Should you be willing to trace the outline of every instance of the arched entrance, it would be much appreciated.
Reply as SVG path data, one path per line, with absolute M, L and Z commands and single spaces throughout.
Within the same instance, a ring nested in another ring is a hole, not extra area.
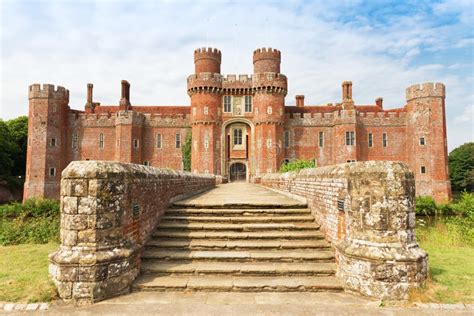
M 244 163 L 236 162 L 237 163 L 233 163 L 230 167 L 230 181 L 233 182 L 242 181 L 246 181 L 246 166 Z

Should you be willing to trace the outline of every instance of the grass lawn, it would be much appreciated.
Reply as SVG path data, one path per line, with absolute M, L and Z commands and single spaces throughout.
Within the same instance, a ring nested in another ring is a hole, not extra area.
M 55 289 L 53 284 L 48 275 L 48 254 L 54 251 L 58 248 L 58 244 L 54 243 L 46 244 L 24 244 L 12 246 L 0 246 L 0 301 L 15 302 L 43 302 L 50 301 L 55 295 Z
M 427 283 L 425 288 L 413 294 L 412 300 L 426 302 L 453 303 L 474 303 L 474 247 L 463 242 L 457 234 L 450 231 L 442 224 L 438 224 L 433 227 L 417 228 L 416 232 L 419 245 L 430 255 L 428 260 L 430 278 Z

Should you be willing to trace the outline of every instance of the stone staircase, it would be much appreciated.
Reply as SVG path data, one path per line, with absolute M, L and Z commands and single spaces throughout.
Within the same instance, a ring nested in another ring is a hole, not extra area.
M 164 291 L 168 290 L 207 291 L 342 291 L 342 284 L 335 276 L 334 252 L 324 238 L 306 204 L 298 202 L 282 204 L 277 202 L 263 204 L 253 203 L 195 204 L 186 202 L 175 202 L 165 214 L 142 255 L 141 273 L 132 287 L 137 291 Z

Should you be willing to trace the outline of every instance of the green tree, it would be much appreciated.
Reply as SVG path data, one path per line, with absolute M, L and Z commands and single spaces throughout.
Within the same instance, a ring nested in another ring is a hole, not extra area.
M 183 170 L 186 171 L 191 171 L 191 151 L 192 139 L 192 135 L 191 130 L 189 130 L 186 136 L 184 144 L 182 147 L 182 152 Z
M 16 148 L 12 158 L 13 162 L 13 165 L 11 170 L 11 174 L 16 176 L 19 175 L 25 175 L 26 165 L 27 138 L 28 130 L 28 116 L 21 116 L 14 119 L 10 120 L 6 122 L 9 130 L 11 140 L 15 144 Z
M 449 157 L 449 163 L 450 175 L 452 187 L 454 191 L 463 191 L 474 192 L 474 143 L 470 142 L 462 145 L 450 152 Z
M 14 157 L 18 150 L 13 141 L 7 123 L 0 119 L 0 176 L 4 176 L 11 175 L 12 169 L 14 165 Z

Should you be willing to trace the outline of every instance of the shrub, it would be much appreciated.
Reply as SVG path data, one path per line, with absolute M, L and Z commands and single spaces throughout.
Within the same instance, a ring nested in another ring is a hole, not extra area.
M 6 245 L 26 243 L 46 243 L 50 241 L 59 241 L 59 202 L 55 200 L 41 199 L 31 199 L 22 204 L 17 202 L 0 206 L 0 245 Z
M 306 160 L 300 159 L 301 160 L 297 160 L 286 163 L 281 166 L 279 172 L 285 172 L 296 171 L 307 168 L 315 168 L 316 166 L 316 162 L 314 159 L 310 160 Z
M 428 216 L 433 215 L 437 215 L 438 211 L 438 207 L 434 199 L 430 196 L 418 196 L 417 198 L 416 196 L 415 207 L 415 211 L 417 215 L 423 215 Z

